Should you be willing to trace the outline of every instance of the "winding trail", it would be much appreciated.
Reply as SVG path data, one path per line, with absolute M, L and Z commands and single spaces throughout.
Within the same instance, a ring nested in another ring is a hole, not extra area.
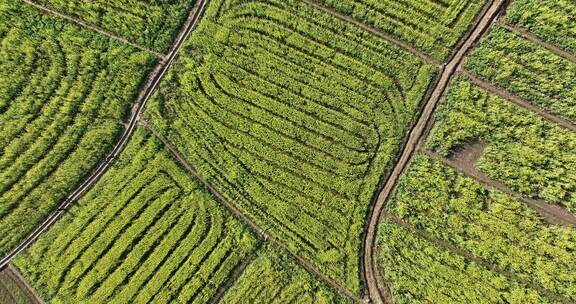
M 376 257 L 376 236 L 378 224 L 384 207 L 387 200 L 390 196 L 400 176 L 408 164 L 430 120 L 438 102 L 453 75 L 455 74 L 465 55 L 485 32 L 501 11 L 506 0 L 496 0 L 490 6 L 474 27 L 465 41 L 458 49 L 448 63 L 444 65 L 439 80 L 434 88 L 419 117 L 417 122 L 409 132 L 408 139 L 396 164 L 393 170 L 388 177 L 372 208 L 364 242 L 364 255 L 363 259 L 365 275 L 369 297 L 373 303 L 384 303 L 384 296 L 389 297 L 389 295 L 384 295 L 378 286 L 385 286 L 379 280 Z
M 132 109 L 131 114 L 126 128 L 114 147 L 108 155 L 81 185 L 74 190 L 44 221 L 17 246 L 5 256 L 0 259 L 0 269 L 4 268 L 11 260 L 15 256 L 29 246 L 61 216 L 65 213 L 70 205 L 84 195 L 100 178 L 107 170 L 126 145 L 134 131 L 141 112 L 166 71 L 177 55 L 184 42 L 191 32 L 199 20 L 206 6 L 207 0 L 199 0 L 195 5 L 191 11 L 188 19 L 185 23 L 182 30 L 175 40 L 168 55 L 162 60 L 158 64 L 150 74 L 143 85 Z M 27 4 L 30 1 L 24 0 Z

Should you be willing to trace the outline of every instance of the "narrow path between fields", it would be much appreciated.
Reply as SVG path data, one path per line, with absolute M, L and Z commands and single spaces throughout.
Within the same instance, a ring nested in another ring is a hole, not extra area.
M 34 288 L 32 288 L 15 267 L 10 264 L 0 273 L 0 275 L 5 276 L 19 286 L 22 291 L 26 294 L 28 299 L 33 303 L 38 304 L 43 304 L 45 303 L 42 298 L 39 297 Z
M 144 46 L 131 42 L 126 39 L 116 35 L 107 31 L 102 28 L 77 18 L 69 16 L 49 8 L 33 2 L 29 0 L 22 0 L 23 2 L 40 10 L 46 13 L 66 20 L 78 26 L 85 28 L 103 35 L 131 46 L 140 50 L 148 52 L 162 59 L 163 59 L 167 56 Z
M 108 155 L 88 177 L 82 184 L 78 187 L 59 205 L 57 209 L 53 212 L 30 234 L 22 242 L 6 255 L 0 259 L 0 269 L 4 268 L 14 256 L 21 252 L 31 244 L 61 216 L 65 213 L 70 205 L 84 195 L 100 178 L 107 170 L 126 145 L 135 129 L 140 113 L 151 96 L 154 90 L 172 62 L 177 55 L 185 40 L 188 36 L 199 20 L 206 6 L 207 0 L 199 0 L 191 11 L 189 17 L 175 41 L 169 53 L 164 60 L 160 61 L 153 71 L 148 75 L 148 79 L 145 81 L 135 102 L 126 128 L 114 147 Z
M 357 302 L 366 303 L 368 299 L 362 299 L 355 295 L 346 288 L 337 283 L 318 270 L 307 260 L 294 253 L 283 243 L 267 232 L 266 230 L 259 227 L 257 223 L 247 216 L 235 206 L 231 203 L 215 188 L 198 174 L 195 169 L 178 151 L 167 139 L 154 129 L 154 128 L 144 117 L 140 117 L 138 121 L 159 139 L 173 156 L 190 174 L 201 182 L 209 192 L 240 220 L 249 226 L 251 229 L 262 237 L 264 241 L 268 241 L 281 248 L 291 255 L 302 266 L 308 271 L 316 276 L 343 295 Z
M 479 38 L 481 37 L 500 12 L 506 0 L 496 0 L 491 5 L 471 31 L 468 37 L 455 53 L 455 54 L 444 67 L 437 83 L 423 109 L 419 117 L 417 122 L 410 131 L 408 137 L 407 141 L 397 162 L 387 179 L 372 208 L 367 229 L 364 244 L 364 254 L 363 260 L 369 296 L 374 303 L 383 303 L 384 298 L 379 286 L 384 286 L 383 282 L 379 282 L 380 278 L 377 274 L 378 271 L 376 257 L 376 237 L 377 229 L 381 214 L 387 200 L 391 194 L 400 176 L 408 164 L 431 118 L 435 108 L 450 80 L 456 71 L 467 51 L 471 49 Z

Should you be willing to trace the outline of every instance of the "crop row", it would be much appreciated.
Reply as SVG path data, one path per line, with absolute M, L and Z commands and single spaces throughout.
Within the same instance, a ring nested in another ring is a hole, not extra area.
M 171 160 L 158 142 L 142 129 L 138 129 L 126 149 L 115 164 L 89 193 L 69 210 L 67 214 L 22 255 L 15 262 L 46 301 L 58 303 L 86 302 L 141 303 L 147 302 L 162 303 L 183 302 L 206 303 L 214 296 L 218 288 L 241 261 L 255 248 L 257 241 L 248 229 L 222 209 L 198 182 L 190 178 Z
M 423 52 L 428 54 L 439 61 L 443 61 L 451 52 L 462 36 L 472 24 L 475 18 L 481 10 L 486 1 L 473 1 L 469 0 L 457 1 L 407 0 L 402 1 L 388 0 L 353 0 L 349 1 L 333 0 L 319 0 L 324 4 L 342 13 L 347 14 L 399 39 L 407 42 Z
M 152 56 L 53 18 L 42 15 L 17 1 L 11 1 L 0 6 L 0 87 L 0 206 L 0 255 L 4 254 L 20 241 L 79 184 L 107 153 L 120 133 L 140 83 L 155 61 Z
M 497 85 L 522 98 L 571 121 L 576 123 L 576 64 L 561 57 L 501 27 L 495 26 L 491 31 L 488 36 L 483 39 L 479 47 L 475 49 L 465 63 L 465 68 L 481 78 Z
M 197 30 L 193 33 L 178 61 L 171 69 L 145 113 L 155 127 L 177 146 L 199 173 L 233 203 L 292 250 L 307 258 L 328 275 L 357 292 L 360 288 L 358 267 L 362 228 L 368 203 L 383 171 L 388 168 L 417 109 L 428 84 L 435 73 L 435 68 L 371 35 L 298 1 L 263 0 L 259 1 L 221 1 L 212 1 Z
M 576 209 L 576 134 L 543 119 L 537 115 L 483 90 L 462 79 L 456 79 L 448 89 L 435 115 L 435 125 L 427 142 L 428 147 L 446 156 L 468 143 L 480 141 L 486 146 L 482 156 L 475 166 L 493 179 L 502 182 L 517 192 L 555 204 L 563 205 L 573 211 Z

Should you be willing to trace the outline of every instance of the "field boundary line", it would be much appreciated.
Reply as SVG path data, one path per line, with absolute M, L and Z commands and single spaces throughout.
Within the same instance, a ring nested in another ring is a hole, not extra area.
M 359 298 L 346 288 L 335 282 L 313 266 L 310 262 L 294 253 L 283 243 L 267 232 L 263 229 L 254 221 L 235 206 L 227 199 L 213 186 L 200 176 L 197 171 L 178 151 L 167 139 L 154 129 L 154 128 L 144 117 L 140 117 L 140 123 L 149 130 L 153 135 L 159 139 L 176 160 L 179 163 L 183 166 L 186 171 L 201 182 L 208 191 L 234 215 L 240 220 L 249 226 L 255 232 L 263 238 L 264 242 L 269 242 L 279 247 L 296 259 L 298 263 L 302 266 L 309 272 L 315 275 L 338 292 L 347 297 L 359 303 L 366 303 L 366 299 Z
M 548 224 L 576 227 L 576 216 L 569 213 L 562 206 L 551 204 L 541 200 L 528 197 L 513 190 L 504 184 L 491 178 L 480 171 L 464 168 L 455 162 L 442 156 L 435 152 L 423 148 L 422 152 L 431 158 L 437 160 L 463 174 L 473 179 L 486 187 L 496 189 L 515 198 L 519 199 L 524 202 L 535 211 L 542 215 Z M 556 212 L 550 209 L 556 207 L 563 209 Z
M 76 25 L 81 27 L 103 35 L 125 44 L 129 45 L 140 50 L 148 52 L 152 54 L 161 59 L 165 59 L 166 55 L 135 43 L 128 40 L 127 39 L 107 31 L 100 27 L 75 17 L 69 16 L 65 14 L 31 1 L 29 0 L 20 0 L 23 2 L 41 11 L 50 15 L 64 19 Z
M 415 47 L 388 34 L 379 29 L 358 20 L 352 17 L 325 6 L 321 4 L 314 0 L 300 0 L 303 2 L 317 9 L 335 17 L 346 22 L 354 25 L 383 39 L 399 48 L 416 56 L 425 62 L 425 63 L 430 64 L 437 66 L 441 66 L 441 63 L 430 56 L 416 49 Z
M 5 271 L 9 272 L 7 275 L 15 279 L 13 280 L 19 281 L 21 286 L 23 286 L 26 290 L 26 291 L 33 299 L 37 304 L 44 304 L 45 302 L 37 293 L 36 291 L 14 266 L 10 264 L 6 267 Z
M 374 254 L 377 249 L 376 238 L 377 228 L 383 210 L 387 200 L 391 194 L 400 176 L 409 163 L 416 148 L 426 128 L 439 101 L 452 77 L 461 63 L 466 53 L 471 49 L 490 26 L 500 12 L 506 0 L 495 0 L 480 19 L 464 42 L 456 52 L 449 62 L 444 65 L 439 80 L 423 108 L 417 121 L 409 132 L 408 139 L 402 149 L 401 154 L 393 169 L 388 177 L 375 202 L 369 217 L 369 223 L 364 243 L 365 251 L 364 261 L 366 274 L 365 275 L 368 285 L 369 298 L 375 303 L 383 303 L 382 295 L 380 290 L 381 282 L 378 282 L 376 253 Z
M 154 91 L 159 82 L 178 53 L 184 42 L 196 25 L 203 13 L 207 2 L 210 0 L 199 0 L 190 12 L 188 20 L 184 25 L 181 31 L 183 34 L 178 36 L 168 56 L 159 62 L 151 72 L 141 86 L 140 92 L 133 105 L 130 118 L 124 131 L 108 155 L 76 189 L 72 191 L 64 201 L 34 230 L 18 245 L 10 252 L 0 259 L 0 269 L 2 269 L 9 263 L 11 259 L 30 245 L 60 217 L 65 213 L 71 204 L 82 197 L 100 178 L 107 170 L 126 145 L 134 131 L 141 112 Z
M 466 78 L 474 84 L 490 93 L 494 94 L 499 97 L 511 102 L 539 116 L 545 120 L 576 133 L 576 125 L 568 120 L 559 116 L 516 95 L 488 81 L 482 80 L 471 73 L 463 69 L 459 69 L 458 73 Z
M 432 243 L 445 249 L 450 252 L 458 255 L 470 260 L 475 263 L 485 268 L 493 271 L 519 284 L 537 291 L 544 295 L 564 304 L 569 304 L 573 303 L 572 300 L 565 296 L 552 291 L 520 277 L 515 274 L 503 269 L 497 265 L 489 262 L 483 258 L 475 256 L 474 254 L 467 250 L 459 248 L 448 242 L 440 239 L 423 230 L 417 228 L 403 220 L 394 214 L 386 212 L 383 212 L 383 218 L 391 222 L 395 225 L 408 229 L 411 233 Z

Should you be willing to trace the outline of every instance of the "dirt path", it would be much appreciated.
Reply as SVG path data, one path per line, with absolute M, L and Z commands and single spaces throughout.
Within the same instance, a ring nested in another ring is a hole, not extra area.
M 558 116 L 515 95 L 489 82 L 483 80 L 471 74 L 470 72 L 459 69 L 458 73 L 465 77 L 474 84 L 483 89 L 513 103 L 526 109 L 540 116 L 546 120 L 576 133 L 576 125 L 568 120 Z
M 160 58 L 163 59 L 167 56 L 158 52 L 148 48 L 129 41 L 126 39 L 111 33 L 99 27 L 89 23 L 77 18 L 69 16 L 54 10 L 33 2 L 29 0 L 22 0 L 23 2 L 40 10 L 48 14 L 64 19 L 81 27 L 85 28 L 126 44 L 138 49 L 151 53 Z
M 84 195 L 99 179 L 107 170 L 126 145 L 135 129 L 140 113 L 151 96 L 154 90 L 176 56 L 183 43 L 197 23 L 206 6 L 207 0 L 199 0 L 191 11 L 188 19 L 184 25 L 180 35 L 176 39 L 168 55 L 161 61 L 157 65 L 143 85 L 132 109 L 131 115 L 129 119 L 127 127 L 109 154 L 80 186 L 75 189 L 58 207 L 55 211 L 48 216 L 32 233 L 27 236 L 25 240 L 5 256 L 0 259 L 0 269 L 4 268 L 14 256 L 25 249 L 31 244 L 61 216 L 65 213 L 70 205 Z
M 388 41 L 406 51 L 411 53 L 415 55 L 421 59 L 426 63 L 438 66 L 442 64 L 428 55 L 423 53 L 412 46 L 388 34 L 383 31 L 359 21 L 348 15 L 340 13 L 335 10 L 325 6 L 313 0 L 301 0 L 319 10 L 329 14 L 337 18 L 345 21 L 354 25 L 383 39 Z
M 19 289 L 23 291 L 27 296 L 31 303 L 39 304 L 43 304 L 44 302 L 38 295 L 36 292 L 21 275 L 15 267 L 10 264 L 4 269 L 0 275 L 4 276 L 8 279 L 12 281 L 19 286 Z
M 576 217 L 561 206 L 547 203 L 545 201 L 529 198 L 514 191 L 504 184 L 494 180 L 485 174 L 477 170 L 474 166 L 475 161 L 480 157 L 482 152 L 478 153 L 465 150 L 449 159 L 443 157 L 432 151 L 424 151 L 425 154 L 436 160 L 440 161 L 469 177 L 471 177 L 482 184 L 490 188 L 494 188 L 511 196 L 519 199 L 523 201 L 530 207 L 541 215 L 548 224 L 576 227 Z M 461 154 L 473 155 L 473 159 Z
M 184 168 L 188 172 L 202 183 L 209 192 L 241 221 L 249 226 L 255 232 L 263 238 L 263 240 L 271 243 L 283 249 L 299 262 L 306 270 L 315 275 L 327 284 L 345 296 L 359 303 L 366 303 L 368 299 L 362 299 L 355 295 L 346 288 L 340 285 L 315 268 L 311 263 L 298 255 L 294 254 L 286 245 L 268 233 L 266 230 L 259 227 L 257 223 L 247 216 L 235 206 L 231 203 L 216 189 L 204 179 L 199 174 L 167 139 L 154 129 L 152 125 L 148 123 L 146 119 L 141 116 L 140 123 L 149 130 L 163 143 L 165 147 Z
M 440 98 L 447 86 L 451 78 L 456 71 L 467 51 L 472 48 L 481 35 L 485 32 L 501 10 L 505 0 L 496 0 L 491 5 L 471 32 L 469 36 L 451 59 L 444 67 L 438 82 L 431 95 L 424 107 L 417 122 L 409 133 L 407 142 L 403 149 L 399 159 L 384 185 L 377 198 L 370 216 L 364 244 L 365 250 L 364 260 L 363 260 L 369 295 L 370 299 L 375 303 L 383 303 L 383 296 L 379 287 L 383 285 L 378 280 L 377 272 L 376 249 L 376 236 L 379 219 L 386 202 L 390 195 L 398 179 L 410 160 L 422 135 L 432 116 L 434 110 Z

